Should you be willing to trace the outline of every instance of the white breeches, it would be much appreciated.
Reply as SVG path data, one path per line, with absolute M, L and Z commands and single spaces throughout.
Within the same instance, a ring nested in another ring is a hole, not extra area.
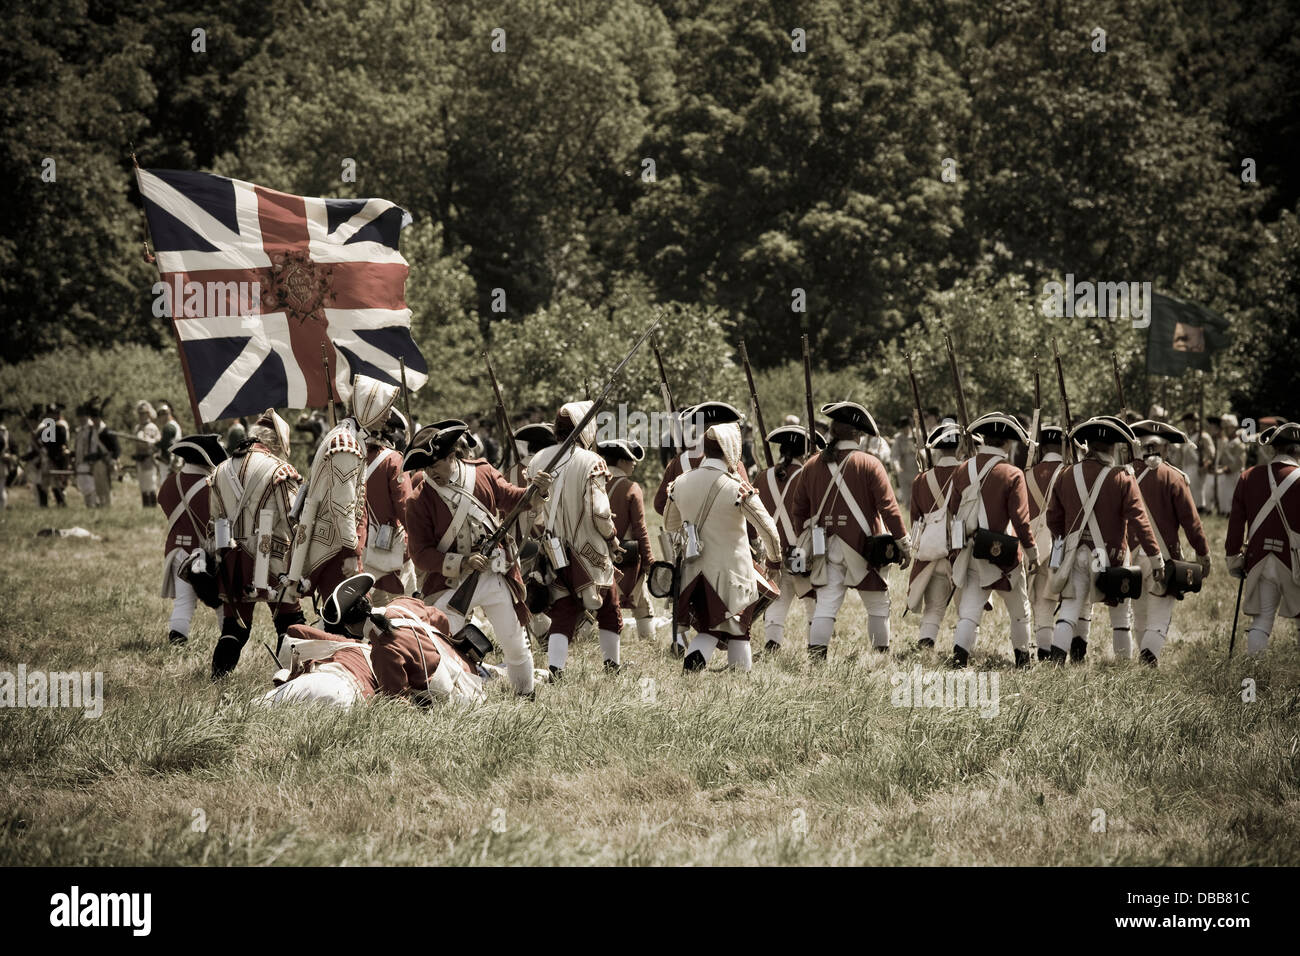
M 363 699 L 353 682 L 340 675 L 326 671 L 315 671 L 290 680 L 264 696 L 260 699 L 271 706 L 290 703 L 317 703 L 348 709 Z
M 826 584 L 815 589 L 815 602 L 809 640 L 809 646 L 822 646 L 829 645 L 837 615 L 848 591 L 845 581 L 846 568 L 843 564 L 826 561 L 828 579 Z M 868 631 L 874 647 L 888 647 L 890 638 L 889 619 L 890 608 L 888 591 L 857 590 L 857 592 L 868 615 Z
M 927 639 L 937 642 L 938 635 L 954 585 L 948 577 L 935 573 L 929 578 L 923 596 L 923 607 L 918 632 L 918 639 Z
M 479 607 L 490 624 L 497 642 L 501 648 L 506 671 L 516 692 L 520 694 L 532 693 L 534 685 L 533 657 L 524 626 L 519 622 L 506 576 L 499 573 L 485 572 L 480 574 L 470 607 Z M 465 619 L 447 606 L 454 592 L 453 589 L 446 589 L 434 596 L 430 603 L 447 614 L 453 633 L 464 626 Z
M 1072 569 L 1069 588 L 1076 596 L 1061 598 L 1057 609 L 1052 640 L 1052 645 L 1068 652 L 1076 634 L 1085 640 L 1089 638 L 1092 602 L 1090 598 L 1094 573 L 1090 560 L 1078 560 Z M 1123 653 L 1130 639 L 1129 602 L 1122 602 L 1117 606 L 1109 608 L 1109 616 L 1112 626 L 1114 646 L 1117 656 L 1128 656 Z
M 1282 594 L 1281 587 L 1278 583 L 1267 576 L 1263 576 L 1258 581 L 1257 596 L 1260 612 L 1252 618 L 1251 625 L 1247 633 L 1247 655 L 1252 656 L 1263 655 L 1267 647 L 1281 601 Z M 1296 637 L 1300 641 L 1300 631 Z
M 173 581 L 174 595 L 172 611 L 169 622 L 169 629 L 189 637 L 192 619 L 197 603 L 197 596 L 192 586 L 173 571 Z
M 779 645 L 783 644 L 785 625 L 789 611 L 796 598 L 794 578 L 783 569 L 779 577 L 778 584 L 780 595 L 764 610 L 765 639 Z M 809 623 L 813 618 L 816 597 L 810 593 L 801 600 L 806 619 Z
M 973 648 L 984 606 L 991 592 L 1000 595 L 1010 619 L 1010 635 L 1015 650 L 1028 651 L 1030 610 L 1023 570 L 1018 568 L 1010 575 L 1011 587 L 1009 591 L 996 591 L 979 587 L 979 570 L 972 561 L 960 594 L 958 606 L 958 619 L 954 640 L 955 645 L 969 652 Z
M 1140 644 L 1139 650 L 1148 650 L 1158 658 L 1166 639 L 1176 601 L 1174 597 L 1153 595 L 1144 590 L 1143 595 L 1132 603 L 1133 632 L 1139 636 Z

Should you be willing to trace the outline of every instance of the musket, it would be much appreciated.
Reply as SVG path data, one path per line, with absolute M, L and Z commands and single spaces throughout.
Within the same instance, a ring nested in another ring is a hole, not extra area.
M 549 460 L 552 466 L 561 460 L 564 456 L 577 442 L 586 426 L 594 419 L 612 392 L 620 374 L 641 346 L 658 326 L 659 320 L 657 316 L 611 373 L 602 391 L 582 418 L 551 455 Z M 500 545 L 517 521 L 529 508 L 538 491 L 538 485 L 531 481 L 520 499 L 503 519 L 494 532 L 482 541 L 475 550 L 480 554 L 490 554 Z M 464 578 L 448 602 L 448 606 L 463 617 L 467 615 L 481 572 L 471 570 Z
M 1073 442 L 1070 436 L 1073 425 L 1068 399 L 1062 365 L 1056 341 L 1053 337 L 1052 342 L 1053 357 L 1058 385 L 1062 418 L 1062 424 L 1065 430 L 1063 445 L 1063 457 L 1066 462 L 1073 462 L 1074 453 Z
M 1112 350 L 1112 367 L 1114 382 L 1119 403 L 1121 416 L 1127 421 L 1127 414 L 1129 409 L 1126 403 L 1123 387 L 1118 364 L 1118 360 L 1116 351 Z
M 954 350 L 949 333 L 945 326 L 944 331 L 945 345 L 956 394 L 959 420 L 962 430 L 962 441 L 967 457 L 973 452 L 972 442 L 968 431 L 970 421 L 961 380 L 960 373 Z
M 760 407 L 751 366 L 749 361 L 745 341 L 741 339 L 739 347 L 743 365 L 747 380 L 755 419 L 759 432 L 758 440 L 761 441 L 768 469 L 775 467 L 770 447 L 767 441 L 767 434 Z
M 410 395 L 406 380 L 406 373 L 404 357 L 399 355 L 399 372 L 404 414 L 407 420 L 407 427 L 408 431 L 407 436 L 409 445 L 409 440 L 414 434 L 414 421 L 411 416 L 410 405 Z
M 337 426 L 334 385 L 330 370 L 330 367 L 326 345 L 322 342 L 321 347 L 321 354 L 327 386 L 327 397 L 330 411 L 331 427 Z
M 802 339 L 802 346 L 805 386 L 805 392 L 807 423 L 807 452 L 810 456 L 816 451 L 815 434 L 815 419 L 812 386 L 810 348 L 808 334 L 803 334 Z
M 495 397 L 497 415 L 507 447 L 503 453 L 501 468 L 504 474 L 516 451 L 515 438 L 501 389 L 488 353 L 485 349 L 483 355 Z
M 684 443 L 679 429 L 680 425 L 660 353 L 656 343 L 652 337 L 651 346 L 658 368 L 661 394 L 670 423 L 670 432 L 675 453 L 681 453 L 684 449 Z
M 905 353 L 910 387 L 913 398 L 912 423 L 918 468 L 923 471 L 933 468 L 932 455 L 927 443 L 927 437 L 924 433 L 923 407 L 921 403 L 918 384 L 914 374 L 911 353 Z
M 1037 363 L 1038 355 L 1034 352 L 1033 359 L 1033 370 L 1032 375 L 1034 395 L 1034 408 L 1030 434 L 1031 438 L 1031 445 L 1027 454 L 1026 468 L 1031 467 L 1035 464 L 1040 446 L 1041 434 L 1041 387 L 1040 376 Z

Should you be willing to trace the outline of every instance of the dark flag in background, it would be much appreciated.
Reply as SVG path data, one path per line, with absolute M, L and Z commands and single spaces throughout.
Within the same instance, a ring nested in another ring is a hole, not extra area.
M 1229 342 L 1229 321 L 1200 305 L 1153 292 L 1147 342 L 1147 373 L 1152 375 L 1179 376 L 1189 369 L 1210 370 L 1212 353 L 1226 348 Z

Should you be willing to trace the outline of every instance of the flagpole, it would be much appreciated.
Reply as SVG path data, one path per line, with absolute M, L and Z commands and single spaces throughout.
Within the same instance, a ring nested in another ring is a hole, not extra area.
M 193 386 L 193 382 L 185 351 L 183 347 L 176 322 L 175 312 L 177 305 L 173 298 L 169 311 L 169 319 L 179 354 L 195 426 L 195 434 L 205 433 L 205 426 Z M 142 192 L 139 187 L 140 169 L 132 143 L 130 156 L 136 175 L 137 191 L 140 195 L 142 216 L 145 230 L 145 255 L 146 261 L 154 264 L 160 280 L 165 282 L 161 266 L 156 257 L 149 253 L 149 245 L 152 240 Z

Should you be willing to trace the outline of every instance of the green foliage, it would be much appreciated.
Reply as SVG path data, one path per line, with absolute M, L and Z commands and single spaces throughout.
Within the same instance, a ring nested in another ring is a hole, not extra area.
M 0 40 L 0 111 L 8 135 L 0 146 L 0 361 L 14 362 L 60 346 L 144 343 L 171 351 L 171 335 L 149 312 L 153 269 L 140 260 L 143 231 L 127 158 L 133 141 L 145 166 L 204 168 L 311 195 L 387 197 L 412 211 L 417 226 L 406 237 L 415 332 L 438 375 L 415 405 L 422 415 L 487 406 L 479 349 L 522 334 L 544 359 L 557 334 L 568 349 L 511 385 L 549 401 L 579 389 L 636 323 L 610 320 L 617 333 L 574 336 L 561 326 L 623 311 L 622 292 L 708 316 L 706 355 L 743 337 L 773 384 L 800 377 L 792 355 L 800 330 L 811 333 L 818 376 L 859 369 L 884 409 L 903 405 L 897 356 L 931 338 L 935 311 L 960 306 L 979 335 L 981 365 L 997 344 L 1047 351 L 1042 323 L 1008 300 L 1009 289 L 1067 273 L 1096 281 L 1151 281 L 1157 290 L 1196 300 L 1239 323 L 1241 333 L 1205 388 L 1209 407 L 1231 399 L 1246 413 L 1289 408 L 1294 390 L 1279 369 L 1258 375 L 1260 348 L 1291 340 L 1289 220 L 1300 190 L 1286 163 L 1300 145 L 1295 106 L 1300 89 L 1300 10 L 1286 0 L 997 4 L 968 0 L 805 0 L 780 6 L 753 0 L 586 0 L 558 5 L 532 0 L 312 3 L 295 0 L 216 0 L 205 7 L 206 53 L 193 51 L 192 16 L 159 0 L 54 0 L 38 12 L 16 11 Z M 1143 381 L 1139 340 L 1085 322 L 1074 345 L 1118 349 L 1131 394 L 1179 408 L 1199 400 L 1198 380 Z M 1014 352 L 1003 371 L 967 370 L 981 403 L 1025 408 L 1026 355 Z M 1104 406 L 1105 362 L 1077 357 L 1083 406 Z M 689 398 L 736 386 L 676 368 Z M 666 355 L 698 352 L 695 334 L 664 341 Z M 1256 159 L 1259 183 L 1241 182 L 1242 158 Z M 57 182 L 39 181 L 44 157 L 57 161 Z M 1106 53 L 1091 49 L 1096 24 L 1107 29 Z M 357 182 L 342 182 L 343 159 L 356 160 Z M 805 290 L 807 313 L 791 311 L 794 288 Z M 653 380 L 640 363 L 631 372 L 649 393 Z M 806 51 L 792 50 L 793 29 L 804 30 Z M 494 29 L 505 30 L 505 52 L 493 51 Z M 505 314 L 493 311 L 495 289 L 505 291 Z M 550 338 L 518 330 L 537 322 Z M 956 181 L 941 176 L 951 157 Z
M 141 345 L 117 345 L 98 350 L 69 347 L 50 351 L 21 363 L 0 365 L 0 392 L 7 406 L 25 414 L 33 404 L 61 403 L 65 405 L 67 419 L 75 426 L 74 409 L 93 395 L 112 398 L 104 417 L 111 427 L 122 428 L 135 425 L 134 404 L 143 398 L 156 406 L 161 401 L 168 402 L 185 432 L 192 427 L 188 395 L 179 363 L 174 351 L 156 349 Z
M 493 326 L 492 355 L 513 410 L 532 404 L 547 408 L 547 417 L 564 402 L 583 398 L 589 388 L 593 399 L 608 374 L 657 315 L 662 321 L 657 337 L 675 406 L 679 409 L 706 399 L 728 401 L 744 409 L 746 397 L 743 373 L 731 355 L 726 318 L 718 308 L 692 308 L 681 303 L 653 304 L 640 283 L 619 283 L 610 298 L 612 305 L 601 309 L 575 297 L 567 297 L 517 323 L 498 323 Z M 626 403 L 629 411 L 649 413 L 663 408 L 653 351 L 648 342 L 635 356 L 617 382 L 610 404 Z

